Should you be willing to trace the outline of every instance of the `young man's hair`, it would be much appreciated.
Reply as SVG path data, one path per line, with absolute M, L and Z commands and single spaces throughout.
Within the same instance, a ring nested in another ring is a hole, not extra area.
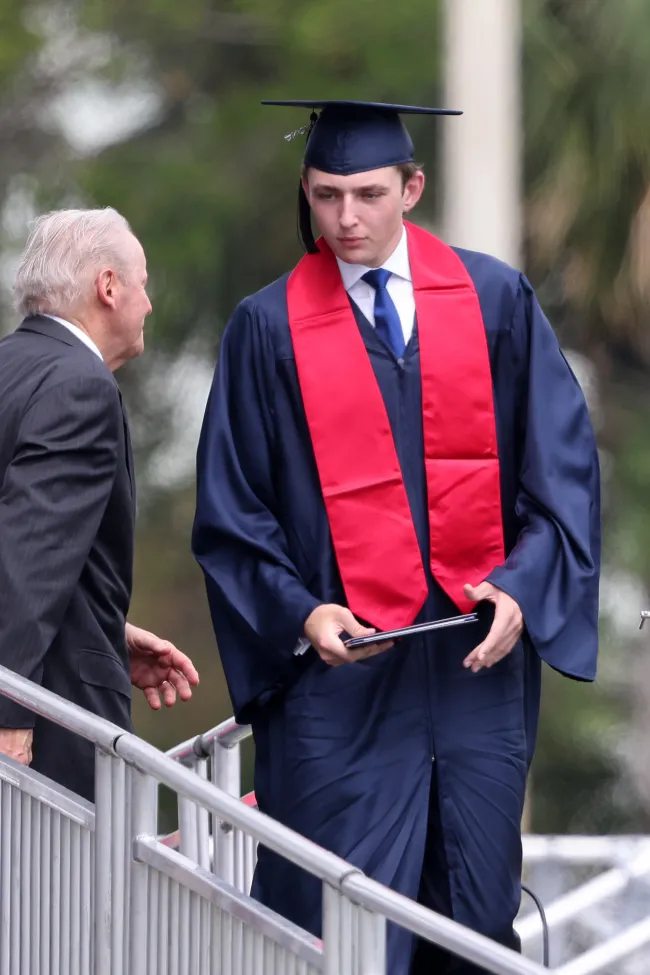
M 396 165 L 395 167 L 401 175 L 403 190 L 405 187 L 409 180 L 418 172 L 423 171 L 423 166 L 415 162 L 407 162 Z M 301 168 L 301 178 L 307 178 L 309 168 L 303 164 Z
M 414 162 L 407 162 L 396 165 L 396 167 L 402 178 L 402 185 L 404 189 L 411 178 L 412 179 L 415 174 L 423 171 L 423 167 L 421 164 Z

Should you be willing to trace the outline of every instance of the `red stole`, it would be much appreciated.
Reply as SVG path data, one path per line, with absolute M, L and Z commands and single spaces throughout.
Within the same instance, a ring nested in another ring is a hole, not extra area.
M 427 584 L 412 517 L 385 405 L 332 251 L 320 238 L 320 254 L 306 255 L 292 272 L 287 285 L 288 313 L 298 376 L 335 551 L 348 605 L 357 616 L 382 630 L 411 624 L 427 596 Z M 475 288 L 461 260 L 445 243 L 412 224 L 406 224 L 415 299 L 420 353 L 425 464 L 430 526 L 430 563 L 433 576 L 462 612 L 471 608 L 462 588 L 464 583 L 479 584 L 504 558 L 498 455 L 491 374 L 485 330 Z

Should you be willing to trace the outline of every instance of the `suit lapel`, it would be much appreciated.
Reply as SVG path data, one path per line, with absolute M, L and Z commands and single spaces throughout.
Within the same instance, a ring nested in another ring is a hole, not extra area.
M 122 415 L 125 449 L 125 455 L 127 470 L 133 502 L 134 512 L 135 515 L 136 488 L 135 485 L 134 466 L 134 462 L 129 425 L 121 392 L 118 386 L 118 391 Z

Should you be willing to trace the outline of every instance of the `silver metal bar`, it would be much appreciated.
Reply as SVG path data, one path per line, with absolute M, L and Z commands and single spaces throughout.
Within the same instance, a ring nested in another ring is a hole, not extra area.
M 48 690 L 22 677 L 5 667 L 0 666 L 0 691 L 5 696 L 29 709 L 33 712 L 54 722 L 100 745 L 107 750 L 111 750 L 115 739 L 124 734 L 124 730 L 70 702 Z
M 20 857 L 22 821 L 22 805 L 20 792 L 15 791 L 12 797 L 12 824 L 11 828 L 12 844 L 14 848 L 11 852 L 11 872 L 9 894 L 14 902 L 11 911 L 8 937 L 10 942 L 10 963 L 16 970 L 19 964 L 20 938 L 20 898 L 15 898 L 15 892 L 20 890 L 20 870 L 21 866 Z
M 61 907 L 61 875 L 62 871 L 61 848 L 61 826 L 62 814 L 53 811 L 50 818 L 51 836 L 50 904 L 51 919 L 50 928 L 50 969 L 47 975 L 60 975 L 60 951 L 61 919 L 60 915 Z
M 495 975 L 546 975 L 548 970 L 487 938 L 427 909 L 405 897 L 356 872 L 352 872 L 340 883 L 341 890 L 355 902 L 382 915 L 410 931 L 445 948 L 453 954 L 484 968 Z
M 190 895 L 190 891 L 183 883 L 180 887 L 179 908 L 178 922 L 180 931 L 179 942 L 179 975 L 189 975 L 189 920 L 190 914 L 189 909 Z
M 122 975 L 124 970 L 125 940 L 125 920 L 127 893 L 126 876 L 126 821 L 128 817 L 127 806 L 126 771 L 125 763 L 118 757 L 110 756 L 112 785 L 110 832 L 112 881 L 111 887 L 112 947 L 112 972 L 116 975 Z
M 243 922 L 234 917 L 232 927 L 232 968 L 234 972 L 241 972 L 243 965 Z
M 1 781 L 0 786 L 0 849 L 3 853 L 0 857 L 0 975 L 10 975 L 11 943 L 11 889 L 12 867 L 12 798 L 13 788 L 7 781 Z
M 61 812 L 71 820 L 92 830 L 94 822 L 94 807 L 84 799 L 75 795 L 34 770 L 19 763 L 5 755 L 0 754 L 0 783 L 9 783 L 22 793 L 38 801 L 41 806 L 48 806 Z
M 350 873 L 350 864 L 236 799 L 215 788 L 179 764 L 171 761 L 146 742 L 125 733 L 116 743 L 116 752 L 130 763 L 146 769 L 161 782 L 190 799 L 217 813 L 226 822 L 230 822 L 252 835 L 266 846 L 300 866 L 321 879 L 327 880 L 337 887 L 341 879 Z
M 201 806 L 196 806 L 196 813 L 197 837 L 197 862 L 205 869 L 210 869 L 210 816 L 208 810 Z M 208 779 L 208 760 L 205 757 L 197 762 L 196 771 L 199 776 L 207 781 Z
M 240 891 L 245 892 L 245 839 L 246 835 L 241 829 L 233 829 L 234 839 L 234 885 Z
M 113 936 L 112 863 L 112 772 L 112 756 L 97 748 L 96 753 L 95 780 L 95 867 L 94 890 L 94 975 L 113 975 Z
M 342 975 L 341 968 L 341 920 L 340 916 L 341 898 L 340 892 L 327 884 L 323 884 L 323 925 L 324 975 Z
M 149 879 L 149 868 L 138 860 L 136 852 L 137 839 L 153 837 L 156 825 L 156 816 L 152 801 L 157 789 L 156 783 L 151 777 L 136 769 L 129 768 L 131 791 L 130 857 L 134 860 L 131 869 L 130 969 L 134 973 L 143 973 L 147 971 L 148 932 L 156 917 L 156 904 L 150 900 Z
M 255 933 L 253 929 L 246 925 L 242 925 L 242 961 L 241 970 L 244 975 L 253 975 L 254 953 L 254 943 Z
M 40 868 L 41 897 L 40 902 L 40 930 L 38 938 L 40 947 L 40 975 L 51 975 L 50 929 L 52 912 L 51 890 L 52 862 L 52 813 L 50 807 L 43 807 L 41 815 L 41 845 Z M 90 971 L 89 966 L 85 971 Z
M 213 741 L 220 741 L 224 747 L 232 747 L 252 735 L 252 729 L 248 726 L 237 725 L 234 718 L 230 718 L 202 734 L 192 737 L 169 750 L 165 753 L 171 759 L 182 761 L 191 757 L 206 757 L 211 755 Z
M 152 975 L 157 975 L 161 971 L 159 955 L 161 927 L 159 923 L 159 916 L 156 908 L 159 897 L 160 875 L 157 871 L 141 865 L 140 870 L 146 871 L 148 875 L 148 924 L 135 935 L 141 937 L 148 949 L 148 969 L 139 969 L 135 966 L 134 971 L 147 971 Z
M 341 975 L 353 975 L 353 906 L 347 898 L 340 896 L 339 909 L 339 918 L 340 930 L 339 935 L 340 969 Z
M 60 815 L 59 819 L 61 836 L 60 845 L 61 858 L 60 863 L 60 874 L 61 878 L 60 889 L 60 968 L 63 973 L 71 971 L 70 959 L 71 933 L 70 871 L 71 863 L 70 820 Z
M 610 836 L 548 835 L 527 834 L 522 837 L 524 865 L 528 865 L 536 862 L 553 860 L 561 863 L 595 865 L 599 863 L 610 865 L 618 865 L 642 855 L 644 851 L 650 850 L 650 839 L 646 836 L 616 834 Z
M 200 919 L 201 899 L 196 893 L 192 892 L 189 896 L 189 922 L 186 935 L 189 941 L 189 950 L 188 969 L 189 975 L 201 975 L 199 966 L 200 948 L 201 928 Z
M 178 802 L 178 813 L 180 840 L 179 848 L 182 854 L 190 859 L 194 862 L 198 862 L 199 852 L 197 818 L 197 807 L 195 803 L 179 795 Z
M 322 960 L 322 950 L 319 941 L 303 930 L 242 893 L 207 871 L 191 863 L 179 853 L 152 839 L 136 839 L 134 845 L 136 858 L 168 876 L 178 891 L 178 884 L 216 906 L 223 914 L 223 922 L 229 916 L 235 916 L 247 925 L 254 927 L 262 935 L 271 939 L 293 954 L 304 959 L 310 964 L 320 968 Z M 181 910 L 177 903 L 176 911 L 172 905 L 171 913 L 172 923 L 170 931 L 175 932 L 174 918 L 180 918 Z M 222 964 L 225 975 L 230 975 L 230 969 L 225 959 L 231 955 L 224 954 Z M 227 946 L 222 936 L 222 948 L 226 951 Z
M 212 959 L 212 970 L 211 975 L 227 975 L 229 970 L 230 946 L 230 931 L 227 926 L 231 918 L 227 915 L 215 904 L 213 907 L 213 918 L 217 921 L 213 926 Z
M 165 974 L 168 970 L 169 962 L 169 931 L 170 923 L 176 923 L 174 918 L 171 922 L 169 911 L 169 905 L 170 885 L 169 880 L 165 875 L 160 875 L 158 891 L 158 911 L 160 936 L 159 951 L 159 971 Z M 156 909 L 155 904 L 152 909 Z M 136 968 L 133 972 L 137 972 Z
M 594 975 L 611 969 L 613 963 L 618 962 L 650 943 L 650 918 L 646 918 L 605 943 L 597 946 L 579 957 L 554 970 L 557 975 Z
M 91 941 L 93 921 L 92 902 L 93 898 L 92 861 L 92 849 L 91 845 L 94 841 L 94 837 L 89 829 L 81 828 L 80 872 L 81 918 L 80 943 L 80 972 L 91 972 Z
M 198 971 L 201 975 L 210 973 L 211 955 L 211 943 L 216 934 L 211 927 L 212 905 L 202 897 L 200 900 L 200 929 L 201 933 L 198 964 Z
M 650 874 L 650 845 L 644 845 L 636 858 L 626 865 L 614 868 L 598 875 L 547 905 L 545 911 L 550 930 L 576 917 L 586 909 L 618 894 L 633 880 Z M 534 912 L 519 922 L 516 927 L 523 944 L 527 943 L 540 934 L 542 929 L 541 922 L 538 913 Z
M 15 839 L 20 853 L 20 866 L 19 871 L 20 885 L 14 892 L 14 897 L 19 905 L 20 957 L 14 958 L 14 967 L 23 975 L 30 975 L 31 958 L 30 905 L 31 851 L 32 830 L 31 799 L 22 793 L 19 798 L 21 809 L 21 832 Z
M 215 785 L 233 796 L 240 797 L 241 791 L 241 768 L 239 747 L 224 746 L 222 740 L 217 738 L 214 742 L 214 746 L 212 754 L 213 761 L 212 770 L 212 779 Z
M 170 916 L 171 922 L 169 930 L 170 938 L 170 943 L 169 956 L 170 960 L 169 971 L 170 975 L 178 975 L 179 971 L 179 923 L 178 925 L 180 902 L 180 892 L 178 882 L 173 881 L 171 885 L 170 894 Z M 142 845 L 138 842 L 139 847 Z
M 43 904 L 41 883 L 42 879 L 40 871 L 41 864 L 42 813 L 44 808 L 37 802 L 33 802 L 31 818 L 32 838 L 32 845 L 29 878 L 30 903 L 29 910 L 31 945 L 31 973 L 39 974 L 41 967 L 40 916 Z
M 212 817 L 212 832 L 214 848 L 214 863 L 213 868 L 216 874 L 234 886 L 238 886 L 236 877 L 237 861 L 235 831 L 231 822 L 215 814 Z M 224 747 L 218 736 L 212 740 L 212 780 L 215 786 L 233 796 L 239 797 L 241 790 L 240 759 L 239 747 Z
M 360 975 L 377 975 L 386 971 L 386 919 L 381 915 L 360 909 L 359 924 L 359 939 Z
M 249 894 L 250 892 L 255 869 L 257 853 L 257 845 L 255 839 L 247 834 L 244 834 L 244 859 L 245 863 L 243 892 Z

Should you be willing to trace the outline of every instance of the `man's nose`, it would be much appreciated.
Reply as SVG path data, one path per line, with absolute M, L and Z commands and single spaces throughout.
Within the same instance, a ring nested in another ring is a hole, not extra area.
M 344 196 L 341 203 L 341 207 L 339 217 L 339 221 L 342 227 L 346 229 L 350 229 L 357 223 L 358 219 L 356 213 L 354 200 L 352 197 Z

